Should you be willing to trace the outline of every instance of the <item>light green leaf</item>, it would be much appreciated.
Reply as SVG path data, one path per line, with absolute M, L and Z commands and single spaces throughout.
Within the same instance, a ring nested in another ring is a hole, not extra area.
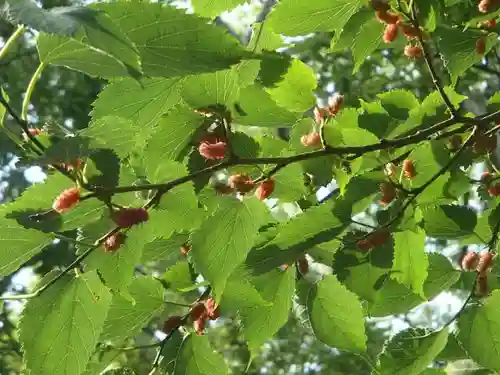
M 498 338 L 500 334 L 500 316 L 498 312 L 500 308 L 500 290 L 494 290 L 490 296 L 480 304 L 472 306 L 464 311 L 460 316 L 458 320 L 458 338 L 461 345 L 466 351 L 470 358 L 480 365 L 492 370 L 500 372 L 500 356 L 496 355 L 500 352 L 500 342 Z
M 341 30 L 353 14 L 360 8 L 363 3 L 361 0 L 319 0 L 312 3 L 301 0 L 289 0 L 279 3 L 269 17 L 270 24 L 276 32 L 291 36 L 302 35 L 322 31 L 337 31 Z
M 448 205 L 442 205 L 438 206 L 430 206 L 423 209 L 424 228 L 427 236 L 448 239 L 458 239 L 472 234 L 477 222 L 477 217 L 474 211 L 469 208 L 464 206 Z
M 386 346 L 379 358 L 380 364 L 380 375 L 417 375 L 427 368 L 428 366 L 445 347 L 448 339 L 448 331 L 446 328 L 440 331 L 430 333 L 423 329 L 409 329 L 396 334 Z
M 326 344 L 341 350 L 357 352 L 364 352 L 366 349 L 366 337 L 363 310 L 359 300 L 356 295 L 346 289 L 343 285 L 339 283 L 335 276 L 329 275 L 325 275 L 323 279 L 314 286 L 310 291 L 307 300 L 308 313 L 312 328 L 317 338 Z
M 223 356 L 215 352 L 211 347 L 207 336 L 201 336 L 190 334 L 185 338 L 180 347 L 177 356 L 173 373 L 173 375 L 183 375 L 187 374 L 192 375 L 225 375 L 229 373 L 229 369 L 228 369 Z
M 238 63 L 242 58 L 252 54 L 245 51 L 239 42 L 221 28 L 207 23 L 206 19 L 200 18 L 194 15 L 186 14 L 183 10 L 157 3 L 120 2 L 120 3 L 97 4 L 96 8 L 106 11 L 137 47 L 140 53 L 144 75 L 152 77 L 172 77 L 200 73 L 211 72 L 227 68 L 232 65 Z
M 438 172 L 444 167 L 449 160 L 449 155 L 444 143 L 444 141 L 429 141 L 414 149 L 408 157 L 408 159 L 412 160 L 414 164 L 416 172 L 416 176 L 411 181 L 412 188 L 417 188 L 426 183 Z
M 141 262 L 161 262 L 166 267 L 174 264 L 181 258 L 181 246 L 187 243 L 189 236 L 186 234 L 175 233 L 169 239 L 156 239 L 144 246 Z
M 160 313 L 164 308 L 164 293 L 163 288 L 160 282 L 151 277 L 139 276 L 130 283 L 128 290 L 133 301 L 129 300 L 118 294 L 114 294 L 108 314 L 104 323 L 103 331 L 100 337 L 100 341 L 111 340 L 119 340 L 135 336 L 150 321 L 153 316 Z
M 291 112 L 280 106 L 274 101 L 269 94 L 260 87 L 256 85 L 252 85 L 241 89 L 240 94 L 239 105 L 246 115 L 237 113 L 235 117 L 235 122 L 239 124 L 244 125 L 263 127 L 291 127 L 299 118 L 300 114 Z
M 423 285 L 427 277 L 427 271 L 429 264 L 427 256 L 425 252 L 426 236 L 422 229 L 415 232 L 407 230 L 407 231 L 394 233 L 394 260 L 392 270 L 392 277 L 400 283 L 409 287 L 417 294 L 423 297 L 424 293 Z
M 267 211 L 263 203 L 252 198 L 242 201 L 230 197 L 221 202 L 214 215 L 208 218 L 192 236 L 191 241 L 192 248 L 190 252 L 195 263 L 197 269 L 212 285 L 219 295 L 223 290 L 227 279 L 236 267 L 244 261 L 248 252 L 257 238 L 257 230 L 267 217 Z
M 393 117 L 399 120 L 406 120 L 409 116 L 409 112 L 414 108 L 419 107 L 419 101 L 411 91 L 401 90 L 394 90 L 387 92 L 376 95 L 380 98 L 381 104 L 386 111 Z
M 372 133 L 364 129 L 348 128 L 341 130 L 342 139 L 342 143 L 347 146 L 364 146 L 374 144 L 379 142 L 378 138 Z
M 316 100 L 313 94 L 317 86 L 317 80 L 315 74 L 311 68 L 300 60 L 293 59 L 282 81 L 278 82 L 276 86 L 267 90 L 271 97 L 277 104 L 286 109 L 293 112 L 305 112 L 316 104 Z
M 245 0 L 192 0 L 191 3 L 196 13 L 206 17 L 213 17 L 218 15 L 224 11 L 232 9 L 239 5 L 245 3 Z
M 448 259 L 443 255 L 435 253 L 432 253 L 428 255 L 429 260 L 428 275 L 423 287 L 425 296 L 429 299 L 433 298 L 441 292 L 445 291 L 458 281 L 460 277 L 460 271 L 454 268 Z
M 189 264 L 186 262 L 178 262 L 178 263 L 170 267 L 163 277 L 164 281 L 169 285 L 169 288 L 178 292 L 193 285 L 193 282 L 190 270 Z
M 181 91 L 181 95 L 185 102 L 193 108 L 202 108 L 217 104 L 224 105 L 228 108 L 232 108 L 233 103 L 238 99 L 239 93 L 238 73 L 233 69 L 219 71 L 212 73 L 208 73 L 190 76 L 184 79 Z
M 37 40 L 37 47 L 40 59 L 42 63 L 68 67 L 68 68 L 82 72 L 94 77 L 112 78 L 129 76 L 129 72 L 124 64 L 111 55 L 99 50 L 94 49 L 87 45 L 76 40 L 61 36 L 50 34 L 39 33 Z
M 103 202 L 99 200 L 95 199 L 90 199 L 79 203 L 71 210 L 66 212 L 61 215 L 62 224 L 59 230 L 62 231 L 66 231 L 78 228 L 86 225 L 92 222 L 96 221 L 100 218 L 107 208 Z
M 370 304 L 369 309 L 369 315 L 373 317 L 380 317 L 405 313 L 425 301 L 423 298 L 414 293 L 407 287 L 390 278 L 388 278 L 384 283 L 380 290 L 376 294 L 373 303 Z
M 6 276 L 17 270 L 18 268 L 52 242 L 54 238 L 52 235 L 43 233 L 32 229 L 26 229 L 19 225 L 15 220 L 11 220 L 4 217 L 0 217 L 0 247 L 5 250 L 0 253 L 0 276 Z
M 293 163 L 277 172 L 273 177 L 275 181 L 275 186 L 274 191 L 270 197 L 271 198 L 277 198 L 283 201 L 293 202 L 299 199 L 306 194 L 306 188 L 304 184 L 304 179 L 301 166 L 297 163 Z
M 34 374 L 41 375 L 62 375 L 73 374 L 78 375 L 84 372 L 88 361 L 99 339 L 111 300 L 111 293 L 101 282 L 96 272 L 89 272 L 75 278 L 64 276 L 42 294 L 36 298 L 29 300 L 23 312 L 20 322 L 20 341 L 22 345 L 27 368 Z

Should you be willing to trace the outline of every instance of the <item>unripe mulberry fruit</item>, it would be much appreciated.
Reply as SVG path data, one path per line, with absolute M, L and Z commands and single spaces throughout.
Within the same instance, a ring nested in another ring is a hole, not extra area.
M 398 33 L 398 26 L 395 24 L 388 24 L 384 30 L 383 39 L 385 43 L 389 43 L 393 42 L 396 38 Z
M 488 192 L 490 195 L 491 196 L 500 196 L 500 183 L 496 183 L 488 187 Z
M 171 333 L 172 331 L 182 325 L 183 321 L 181 316 L 170 316 L 164 323 L 163 328 L 162 326 L 162 331 L 167 334 Z
M 409 44 L 410 45 L 406 45 L 404 49 L 404 55 L 408 57 L 409 58 L 418 58 L 422 56 L 422 50 L 420 46 Z
M 319 133 L 317 132 L 312 132 L 308 134 L 301 137 L 301 141 L 302 145 L 307 146 L 305 147 L 317 146 L 321 144 L 321 137 Z
M 468 271 L 475 270 L 479 261 L 479 257 L 477 253 L 473 251 L 469 252 L 464 255 L 461 261 L 461 265 L 462 269 Z
M 309 264 L 306 258 L 304 257 L 302 258 L 300 258 L 297 263 L 298 263 L 298 268 L 300 272 L 302 275 L 306 275 L 308 273 L 309 269 Z
M 488 292 L 488 282 L 487 275 L 485 274 L 480 274 L 477 279 L 476 290 L 476 294 L 480 296 L 485 296 Z
M 479 260 L 477 264 L 477 268 L 476 269 L 478 273 L 483 274 L 491 267 L 492 261 L 496 255 L 496 253 L 492 252 L 485 252 L 480 255 Z
M 416 172 L 415 167 L 413 161 L 406 159 L 403 163 L 403 173 L 405 177 L 409 179 L 413 179 L 416 175 Z
M 211 139 L 212 140 L 207 140 L 200 143 L 198 150 L 201 156 L 208 160 L 217 160 L 222 159 L 226 156 L 227 148 L 227 144 L 224 142 L 219 140 L 219 141 Z
M 76 188 L 71 188 L 63 191 L 54 201 L 52 206 L 53 210 L 59 213 L 70 209 L 77 204 L 80 200 L 80 193 L 79 189 L 75 187 Z
M 231 187 L 225 184 L 221 183 L 215 183 L 213 187 L 217 194 L 224 195 L 232 194 L 234 191 L 235 190 Z
M 128 228 L 136 224 L 147 221 L 149 217 L 148 211 L 144 208 L 125 208 L 113 213 L 112 218 L 117 225 L 121 228 Z
M 480 26 L 486 28 L 494 28 L 496 25 L 496 20 L 494 19 L 490 19 L 492 20 L 488 20 L 481 23 Z
M 381 11 L 376 11 L 376 18 L 380 21 L 387 24 L 395 24 L 399 21 L 400 17 L 396 14 L 385 10 L 379 10 Z
M 35 136 L 39 135 L 42 131 L 41 129 L 35 128 L 28 128 L 28 131 L 29 135 L 34 136 Z
M 328 107 L 327 109 L 330 116 L 335 116 L 340 110 L 344 102 L 344 96 L 340 94 L 335 94 L 328 99 Z
M 189 315 L 192 321 L 196 321 L 202 317 L 207 315 L 207 312 L 205 304 L 201 302 L 197 302 L 191 309 L 189 313 Z
M 197 334 L 198 335 L 200 336 L 204 334 L 204 331 L 206 323 L 206 319 L 207 318 L 203 317 L 199 319 L 198 318 L 195 322 L 194 320 L 194 328 Z
M 484 55 L 486 47 L 486 42 L 484 38 L 481 38 L 476 41 L 476 53 L 479 55 Z
M 486 171 L 482 173 L 480 178 L 481 182 L 485 184 L 489 184 L 492 181 L 493 177 L 492 173 L 488 171 Z
M 419 30 L 415 27 L 412 25 L 407 24 L 401 21 L 398 21 L 397 25 L 398 25 L 405 36 L 406 38 L 410 39 L 418 37 L 419 33 Z
M 267 198 L 271 195 L 274 190 L 275 186 L 275 181 L 272 179 L 268 179 L 264 181 L 263 181 L 256 190 L 255 193 L 256 197 L 260 200 L 263 200 Z
M 491 152 L 495 151 L 495 150 L 497 146 L 497 139 L 496 135 L 489 135 L 480 134 L 482 135 L 477 135 L 474 140 L 473 149 L 474 152 L 478 154 L 482 154 Z
M 488 13 L 492 7 L 494 1 L 492 0 L 481 0 L 478 5 L 478 10 L 482 13 Z
M 230 176 L 228 180 L 228 185 L 232 188 L 241 193 L 247 193 L 251 191 L 254 187 L 254 184 L 252 180 L 249 175 L 243 174 L 236 174 L 231 176 Z
M 185 256 L 186 255 L 188 254 L 191 248 L 189 247 L 191 246 L 186 245 L 182 245 L 181 248 L 181 254 Z
M 454 135 L 450 137 L 449 142 L 451 150 L 455 151 L 459 149 L 462 145 L 462 141 L 463 141 L 461 136 L 457 134 L 454 134 Z
M 359 250 L 369 250 L 375 247 L 374 246 L 368 239 L 362 239 L 357 241 L 356 246 Z
M 383 0 L 371 0 L 370 3 L 371 6 L 374 10 L 379 11 L 386 11 L 390 9 L 389 3 Z
M 105 242 L 104 243 L 104 248 L 105 252 L 113 252 L 117 250 L 124 242 L 126 236 L 122 233 L 121 232 L 117 232 L 106 238 Z
M 380 246 L 384 244 L 390 236 L 390 232 L 387 229 L 383 228 L 382 229 L 378 229 L 371 234 L 368 238 L 368 239 L 374 247 Z
M 215 320 L 219 318 L 220 316 L 220 309 L 213 298 L 209 297 L 206 301 L 205 305 L 207 310 L 208 316 L 211 320 Z
M 327 109 L 318 107 L 315 107 L 313 111 L 314 113 L 314 119 L 317 124 L 323 123 L 326 119 L 328 117 L 328 113 Z
M 381 194 L 380 203 L 385 206 L 389 204 L 393 201 L 396 196 L 397 191 L 395 187 L 391 184 L 386 182 L 384 182 L 380 184 L 380 188 Z

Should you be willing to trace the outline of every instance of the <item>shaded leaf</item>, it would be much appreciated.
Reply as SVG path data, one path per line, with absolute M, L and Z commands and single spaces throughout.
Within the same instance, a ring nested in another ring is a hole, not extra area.
M 173 375 L 189 374 L 196 375 L 225 375 L 229 371 L 222 355 L 215 352 L 212 348 L 207 337 L 191 334 L 185 337 L 179 349 L 175 363 Z
M 441 238 L 457 239 L 472 234 L 477 222 L 477 217 L 474 211 L 469 208 L 464 206 L 448 205 L 443 205 L 439 206 L 431 206 L 423 209 L 424 228 L 427 236 Z

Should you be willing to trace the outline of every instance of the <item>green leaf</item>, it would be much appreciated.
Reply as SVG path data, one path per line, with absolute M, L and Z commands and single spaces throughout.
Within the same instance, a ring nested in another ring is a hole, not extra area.
M 380 364 L 380 375 L 417 375 L 427 368 L 428 366 L 445 347 L 448 339 L 448 331 L 446 328 L 440 331 L 429 333 L 424 329 L 409 329 L 396 334 L 385 347 L 379 358 Z
M 276 86 L 267 90 L 271 97 L 277 104 L 286 109 L 293 112 L 305 112 L 316 104 L 316 100 L 313 94 L 317 86 L 317 80 L 315 74 L 311 68 L 300 60 L 293 59 L 282 81 L 278 82 Z
M 298 200 L 303 196 L 306 195 L 306 188 L 304 184 L 304 179 L 301 166 L 297 163 L 293 163 L 278 171 L 273 177 L 275 181 L 275 188 L 270 198 L 277 198 L 284 201 L 292 202 Z
M 428 274 L 427 278 L 424 284 L 424 293 L 428 300 L 433 298 L 441 292 L 448 289 L 460 279 L 460 271 L 454 268 L 448 259 L 443 255 L 435 253 L 428 254 L 429 261 Z
M 419 106 L 418 100 L 415 96 L 411 91 L 401 90 L 395 90 L 387 92 L 376 95 L 380 98 L 381 104 L 386 111 L 393 117 L 399 120 L 407 120 L 408 117 L 411 110 Z
M 111 149 L 121 158 L 128 156 L 132 151 L 136 143 L 135 138 L 139 129 L 132 121 L 124 118 L 113 116 L 105 116 L 92 121 L 87 128 L 80 132 L 80 135 L 91 138 L 90 147 L 99 148 Z
M 410 289 L 394 280 L 388 278 L 383 284 L 383 285 L 377 293 L 373 302 L 369 307 L 369 315 L 373 317 L 380 317 L 405 313 L 425 301 L 424 299 L 411 291 Z
M 378 138 L 372 133 L 364 129 L 354 128 L 347 128 L 341 130 L 342 144 L 349 146 L 364 146 L 374 144 L 379 142 Z
M 244 261 L 248 252 L 257 238 L 257 230 L 267 217 L 267 211 L 263 203 L 252 198 L 242 201 L 230 197 L 222 202 L 213 216 L 208 218 L 192 236 L 191 241 L 192 248 L 190 252 L 195 263 L 197 269 L 212 285 L 219 295 L 223 291 L 227 279 L 236 267 Z
M 179 79 L 151 78 L 144 79 L 140 83 L 130 78 L 114 81 L 108 85 L 99 93 L 98 98 L 94 101 L 91 115 L 94 120 L 102 117 L 111 116 L 122 117 L 131 121 L 141 132 L 146 131 L 151 132 L 163 115 L 180 102 L 181 98 L 178 91 L 179 87 Z
M 253 279 L 252 282 L 256 287 L 258 291 L 265 301 L 273 302 L 271 305 L 263 305 L 259 304 L 251 306 L 247 302 L 241 308 L 239 314 L 241 317 L 243 325 L 243 333 L 248 343 L 248 346 L 253 356 L 256 356 L 261 346 L 285 325 L 288 320 L 292 304 L 292 300 L 295 289 L 295 271 L 294 267 L 290 267 L 284 272 L 274 270 L 269 273 Z
M 346 289 L 343 285 L 339 283 L 335 276 L 329 275 L 325 275 L 323 279 L 314 286 L 310 291 L 307 300 L 307 304 L 308 312 L 312 328 L 317 338 L 326 344 L 341 350 L 356 352 L 363 352 L 367 349 L 366 342 L 366 337 L 363 310 L 359 301 L 356 295 Z
M 218 104 L 231 108 L 234 102 L 238 99 L 239 93 L 238 73 L 233 69 L 219 71 L 212 73 L 208 73 L 190 76 L 184 79 L 181 91 L 181 95 L 185 102 L 193 108 L 202 108 Z
M 223 356 L 215 352 L 210 345 L 210 343 L 207 336 L 201 336 L 190 334 L 185 338 L 180 347 L 177 356 L 173 373 L 173 375 L 183 375 L 187 374 L 192 375 L 225 375 L 229 373 L 229 369 L 228 369 Z
M 160 368 L 164 369 L 169 375 L 174 373 L 174 368 L 178 353 L 184 339 L 183 334 L 179 330 L 175 330 L 172 334 L 170 338 L 166 342 L 162 349 L 163 358 L 160 363 Z
M 0 257 L 0 276 L 6 276 L 14 272 L 27 261 L 40 252 L 43 248 L 51 243 L 54 238 L 52 235 L 43 233 L 32 229 L 26 229 L 19 225 L 16 221 L 8 219 L 4 217 L 0 217 L 0 241 L 1 247 L 6 251 L 2 251 Z
M 408 231 L 394 233 L 394 239 L 395 243 L 394 248 L 394 261 L 392 269 L 392 277 L 400 283 L 409 287 L 418 295 L 424 296 L 424 291 L 423 286 L 427 276 L 427 271 L 429 264 L 427 256 L 425 252 L 426 236 L 422 230 L 416 232 Z
M 262 127 L 291 127 L 297 121 L 300 116 L 298 113 L 294 113 L 280 106 L 271 98 L 270 94 L 257 85 L 254 85 L 245 87 L 240 90 L 239 106 L 245 114 L 237 113 L 234 120 L 237 124 Z
M 417 188 L 426 183 L 437 173 L 444 167 L 449 160 L 449 155 L 443 141 L 429 141 L 414 149 L 408 157 L 408 159 L 412 160 L 414 164 L 416 172 L 416 176 L 411 181 L 412 188 Z
M 133 301 L 129 300 L 118 294 L 114 294 L 112 300 L 111 305 L 104 324 L 103 331 L 100 337 L 100 341 L 111 340 L 120 340 L 135 336 L 150 321 L 152 317 L 160 313 L 164 308 L 164 291 L 160 282 L 151 277 L 139 276 L 130 283 L 128 290 Z
M 387 269 L 377 267 L 368 262 L 364 263 L 347 268 L 349 273 L 345 280 L 343 280 L 344 285 L 352 292 L 354 293 L 364 300 L 370 302 L 374 302 L 377 292 L 376 286 L 380 281 L 383 278 L 387 277 Z
M 449 73 L 453 86 L 457 81 L 458 77 L 462 76 L 471 66 L 484 58 L 476 52 L 476 42 L 485 35 L 479 31 L 465 30 L 457 28 L 438 27 L 434 34 L 437 35 L 438 47 L 445 65 Z M 496 43 L 496 36 L 492 34 L 486 37 L 486 42 L 485 55 Z
M 99 200 L 95 199 L 91 199 L 78 203 L 74 208 L 69 211 L 62 214 L 62 224 L 59 230 L 62 231 L 66 231 L 82 227 L 90 223 L 98 220 L 103 214 L 107 208 L 103 202 Z
M 332 51 L 341 51 L 348 48 L 351 51 L 355 64 L 354 63 L 353 73 L 357 72 L 362 64 L 369 55 L 378 48 L 381 42 L 380 34 L 381 36 L 385 26 L 375 18 L 371 9 L 365 9 L 353 15 L 346 24 L 340 33 L 336 33 L 335 37 L 332 39 L 330 49 Z
M 363 2 L 360 0 L 319 0 L 312 3 L 299 0 L 288 0 L 279 3 L 269 17 L 269 21 L 271 26 L 276 32 L 291 36 L 302 35 L 322 31 L 337 31 L 341 30 L 350 18 L 361 6 Z
M 36 298 L 29 300 L 24 310 L 19 324 L 20 328 L 19 338 L 22 345 L 27 368 L 34 374 L 41 375 L 53 375 L 80 374 L 84 372 L 88 361 L 99 339 L 111 300 L 111 293 L 100 281 L 96 272 L 88 272 L 78 277 L 63 276 L 42 294 Z
M 192 0 L 191 3 L 196 13 L 206 17 L 213 17 L 218 15 L 224 11 L 232 9 L 240 5 L 245 3 L 245 0 Z
M 477 216 L 473 210 L 465 206 L 447 205 L 442 205 L 438 206 L 430 206 L 423 209 L 424 228 L 427 236 L 448 239 L 457 239 L 468 236 L 473 233 L 477 222 Z
M 97 4 L 96 8 L 106 11 L 137 47 L 140 53 L 144 75 L 152 77 L 172 77 L 221 70 L 239 62 L 242 58 L 252 54 L 245 51 L 242 46 L 223 29 L 214 25 L 208 24 L 205 19 L 184 13 L 182 10 L 156 3 L 121 2 L 109 4 Z
M 458 320 L 458 330 L 459 328 L 458 338 L 461 345 L 466 351 L 470 358 L 480 365 L 495 371 L 500 371 L 500 357 L 496 354 L 500 352 L 500 341 L 497 340 L 500 333 L 500 317 L 498 313 L 500 306 L 500 290 L 494 290 L 490 296 L 480 304 L 469 307 L 461 314 Z
M 170 267 L 168 271 L 163 275 L 163 280 L 168 284 L 169 288 L 179 292 L 193 285 L 193 281 L 192 278 L 189 264 L 186 262 L 178 262 L 178 263 Z
M 175 264 L 180 259 L 181 255 L 180 247 L 188 242 L 189 236 L 186 234 L 175 233 L 169 239 L 156 239 L 144 246 L 141 263 L 152 262 L 161 262 L 166 267 Z
M 94 77 L 112 78 L 129 76 L 129 72 L 124 64 L 111 55 L 97 49 L 94 49 L 87 45 L 76 40 L 61 36 L 50 34 L 39 33 L 37 40 L 37 47 L 40 59 L 43 64 L 50 64 L 60 66 L 64 66 L 74 70 L 82 72 Z
M 157 165 L 166 159 L 171 160 L 178 160 L 184 151 L 188 146 L 191 139 L 197 129 L 203 122 L 203 117 L 195 112 L 191 109 L 185 106 L 178 106 L 172 111 L 160 120 L 155 130 L 148 141 L 144 154 L 146 164 L 150 169 L 152 165 Z

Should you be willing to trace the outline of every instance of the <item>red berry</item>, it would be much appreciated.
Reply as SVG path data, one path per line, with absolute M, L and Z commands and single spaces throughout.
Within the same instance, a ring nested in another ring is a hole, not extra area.
M 227 185 L 222 183 L 217 183 L 213 185 L 214 190 L 218 193 L 216 194 L 225 195 L 232 194 L 234 191 L 234 189 Z
M 413 161 L 406 159 L 403 163 L 403 173 L 405 177 L 409 179 L 413 179 L 416 175 L 416 172 L 415 167 Z
M 344 96 L 339 94 L 335 94 L 328 99 L 328 106 L 327 110 L 330 116 L 335 116 L 340 110 L 344 102 Z
M 307 147 L 316 146 L 321 144 L 321 138 L 319 133 L 317 132 L 313 132 L 308 134 L 301 137 L 301 144 Z
M 263 181 L 256 190 L 255 193 L 256 197 L 260 200 L 263 200 L 267 198 L 271 195 L 274 190 L 275 186 L 275 181 L 272 179 L 268 179 L 264 181 Z
M 483 172 L 480 178 L 481 182 L 487 184 L 489 184 L 492 180 L 493 176 L 491 172 L 487 171 Z
M 228 185 L 233 189 L 241 193 L 247 193 L 253 189 L 254 188 L 254 184 L 251 178 L 246 174 L 237 174 L 230 176 L 228 180 Z
M 469 252 L 464 255 L 461 261 L 461 265 L 462 269 L 467 270 L 465 271 L 475 270 L 477 266 L 479 260 L 479 256 L 476 252 L 472 251 L 473 252 Z
M 485 296 L 488 292 L 488 284 L 487 275 L 485 274 L 481 274 L 478 276 L 476 288 L 476 293 L 481 296 Z
M 202 317 L 194 321 L 194 328 L 198 336 L 199 334 L 200 336 L 204 334 L 204 331 L 206 323 L 206 318 L 204 317 Z
M 191 248 L 189 247 L 191 246 L 186 245 L 182 245 L 181 248 L 181 254 L 183 255 L 187 255 Z
M 379 11 L 386 11 L 390 9 L 390 7 L 388 3 L 386 1 L 382 0 L 371 0 L 370 3 L 370 4 L 374 10 Z
M 395 24 L 388 24 L 384 30 L 383 39 L 385 43 L 389 43 L 393 42 L 396 38 L 398 33 L 398 26 Z
M 313 113 L 314 111 L 314 116 L 315 122 L 319 124 L 323 122 L 324 122 L 328 115 L 328 113 L 327 109 L 318 107 L 315 107 Z
M 308 273 L 309 269 L 309 264 L 306 258 L 305 257 L 298 259 L 298 266 L 299 270 L 302 275 L 306 275 Z
M 75 187 L 76 188 L 71 188 L 64 191 L 55 199 L 52 206 L 53 210 L 59 213 L 70 209 L 80 201 L 80 193 L 79 189 Z
M 42 131 L 41 129 L 35 128 L 28 128 L 28 132 L 31 136 L 35 136 L 39 135 Z
M 227 149 L 227 145 L 224 141 L 213 139 L 215 138 L 211 137 L 205 140 L 200 143 L 198 150 L 201 156 L 208 160 L 214 160 L 223 159 L 226 155 Z
M 496 253 L 492 252 L 485 252 L 480 255 L 479 260 L 477 264 L 476 271 L 480 274 L 484 274 L 491 266 L 492 261 L 496 255 Z
M 113 252 L 119 248 L 124 242 L 126 237 L 123 233 L 119 232 L 117 232 L 106 238 L 105 242 L 104 243 L 104 248 L 105 252 Z
M 384 23 L 389 24 L 395 24 L 399 21 L 400 17 L 396 14 L 385 10 L 379 10 L 377 11 L 376 12 L 376 16 L 378 20 Z
M 488 193 L 492 196 L 500 196 L 500 183 L 496 183 L 496 184 L 489 186 L 488 191 Z
M 486 42 L 484 38 L 481 38 L 476 41 L 476 53 L 479 55 L 483 55 L 485 52 L 486 46 Z
M 383 228 L 382 229 L 378 229 L 371 234 L 368 238 L 369 242 L 375 247 L 382 245 L 387 241 L 390 236 L 390 232 L 387 229 Z
M 486 28 L 494 28 L 496 25 L 496 20 L 494 19 L 490 19 L 492 20 L 483 21 L 479 26 Z
M 420 46 L 408 44 L 408 45 L 405 46 L 404 51 L 404 55 L 408 57 L 409 58 L 418 58 L 422 56 L 422 50 Z
M 147 221 L 149 217 L 148 211 L 144 208 L 128 208 L 122 209 L 113 213 L 112 218 L 117 225 L 121 228 L 128 228 L 136 224 Z
M 495 150 L 497 146 L 497 138 L 495 134 L 491 135 L 487 135 L 481 134 L 482 135 L 477 135 L 474 140 L 473 149 L 474 153 L 480 154 L 489 153 L 495 151 Z
M 181 316 L 171 316 L 165 321 L 162 329 L 164 333 L 168 334 L 172 332 L 175 329 L 182 325 L 183 321 Z
M 220 316 L 220 309 L 213 298 L 209 297 L 206 301 L 206 307 L 208 315 L 208 316 L 211 320 L 215 320 L 219 318 Z
M 478 5 L 478 10 L 483 13 L 488 13 L 492 6 L 494 1 L 492 0 L 481 0 Z
M 373 248 L 375 246 L 367 239 L 362 239 L 357 241 L 356 246 L 359 250 L 369 250 Z
M 192 321 L 196 321 L 202 317 L 207 315 L 207 312 L 205 304 L 201 302 L 199 302 L 192 306 L 189 315 Z
M 389 204 L 393 201 L 396 196 L 397 192 L 395 187 L 391 184 L 386 182 L 384 182 L 380 184 L 381 195 L 380 202 L 380 203 L 385 206 Z
M 398 25 L 405 36 L 406 38 L 410 39 L 418 37 L 419 33 L 419 30 L 415 27 L 412 25 L 405 23 L 401 21 L 398 21 L 397 25 Z

